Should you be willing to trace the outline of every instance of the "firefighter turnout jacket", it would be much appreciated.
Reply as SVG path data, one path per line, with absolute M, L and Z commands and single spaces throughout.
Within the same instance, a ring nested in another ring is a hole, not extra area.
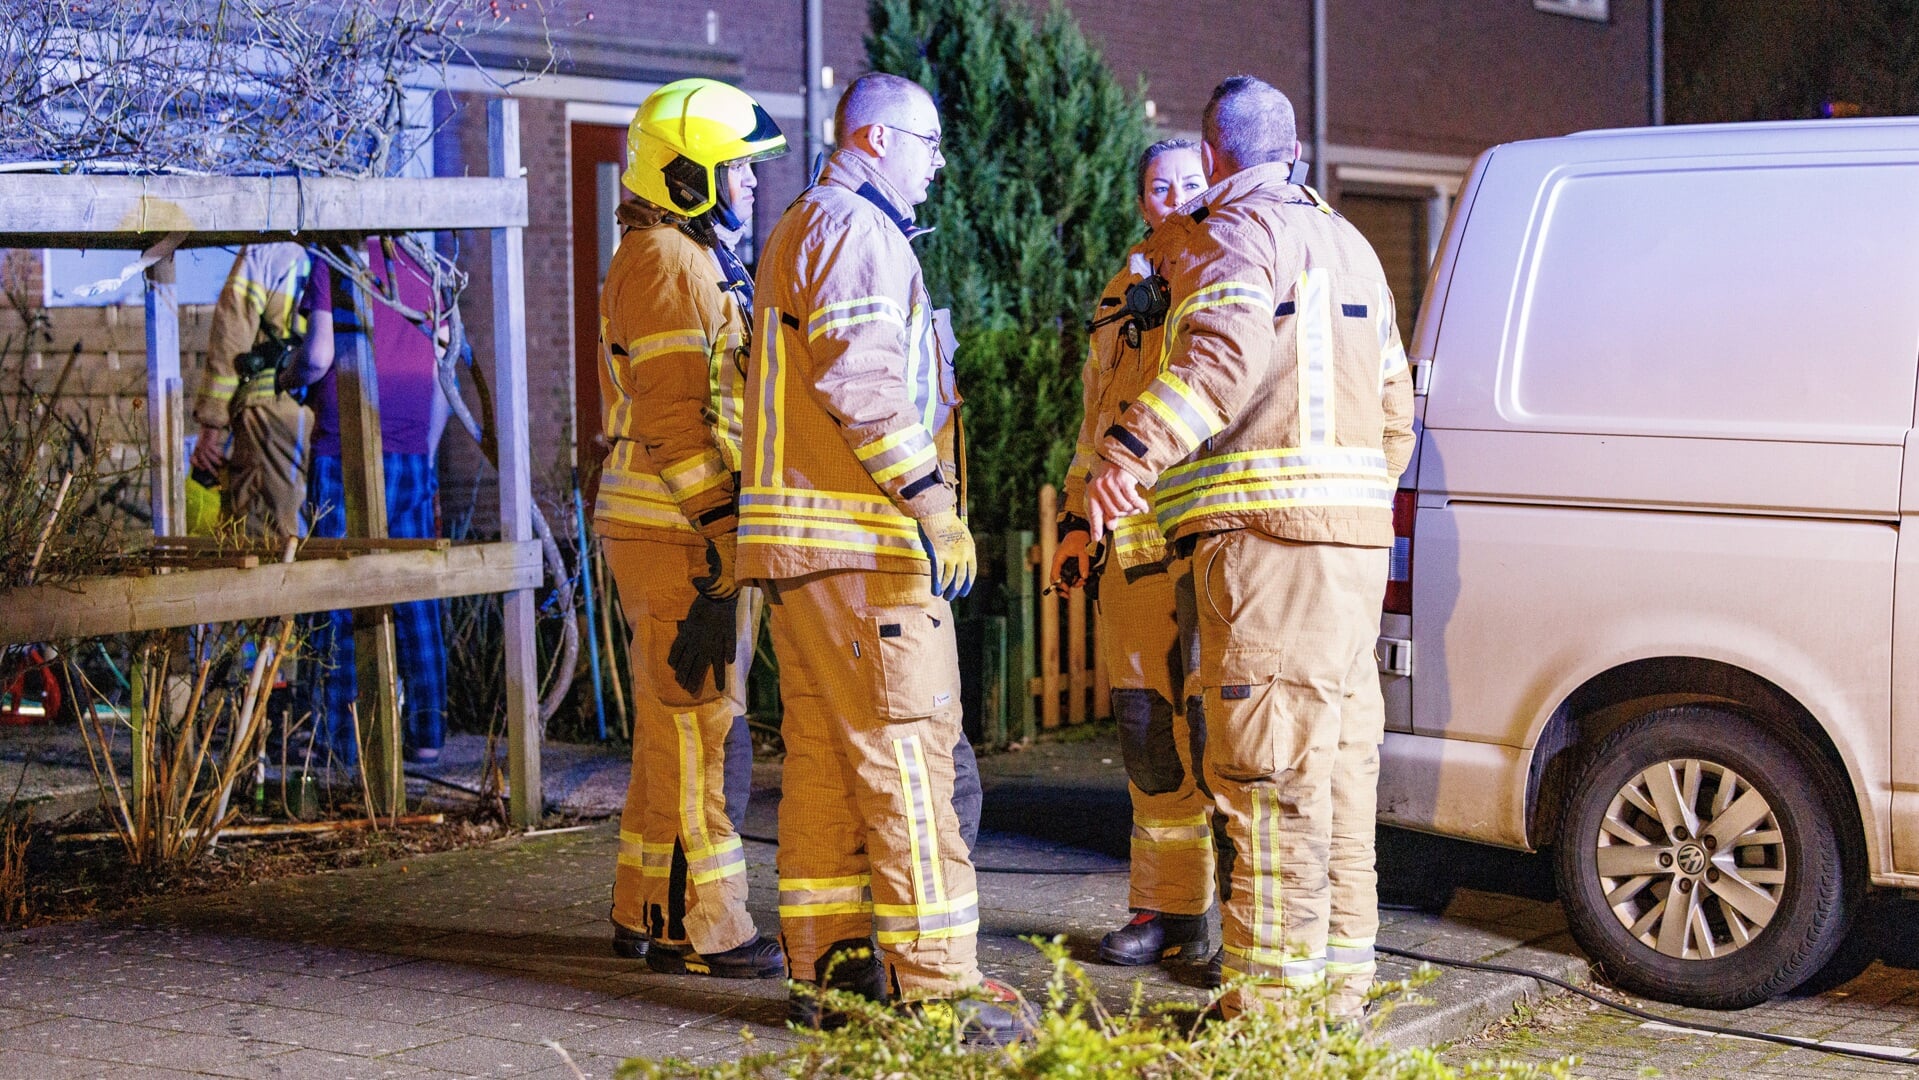
M 599 535 L 617 539 L 645 539 L 696 547 L 733 531 L 736 525 L 736 474 L 740 467 L 741 405 L 749 322 L 739 295 L 751 283 L 727 281 L 714 251 L 689 235 L 685 221 L 643 202 L 627 202 L 616 213 L 624 232 L 610 265 L 601 302 L 603 424 L 612 448 L 604 465 L 594 514 Z M 684 282 L 684 287 L 661 290 L 661 281 Z
M 296 307 L 310 270 L 309 256 L 300 244 L 285 242 L 249 245 L 238 254 L 211 317 L 205 374 L 195 399 L 193 416 L 202 426 L 226 430 L 240 408 L 272 403 L 276 396 L 275 371 L 265 370 L 245 381 L 244 387 L 235 365 L 236 358 L 250 351 L 267 333 L 279 338 L 304 333 L 305 324 Z
M 786 211 L 768 239 L 760 264 L 739 521 L 739 578 L 776 581 L 839 568 L 924 573 L 929 569 L 916 520 L 963 505 L 958 489 L 957 393 L 950 350 L 943 343 L 910 239 L 918 233 L 905 203 L 864 159 L 843 150 L 832 155 L 821 177 Z
M 1062 521 L 1082 521 L 1088 517 L 1086 485 L 1092 465 L 1098 458 L 1099 440 L 1158 374 L 1162 351 L 1161 328 L 1129 330 L 1128 319 L 1097 326 L 1090 334 L 1087 360 L 1082 370 L 1083 414 L 1075 451 L 1066 475 L 1061 499 Z M 1144 513 L 1126 516 L 1113 525 L 1113 557 L 1121 570 L 1161 562 L 1167 553 L 1164 538 L 1154 514 Z M 1125 304 L 1127 288 L 1156 273 L 1150 255 L 1151 235 L 1130 251 L 1124 268 L 1107 283 L 1093 313 L 1096 323 Z
M 1162 529 L 1169 540 L 1227 529 L 1252 528 L 1283 540 L 1381 547 L 1393 543 L 1391 512 L 1396 479 L 1408 462 L 1413 443 L 1411 377 L 1396 325 L 1393 299 L 1377 257 L 1357 230 L 1310 189 L 1288 183 L 1286 164 L 1272 163 L 1245 169 L 1216 185 L 1162 225 L 1156 242 L 1172 294 L 1159 373 L 1101 438 L 1099 454 L 1155 488 L 1153 503 Z

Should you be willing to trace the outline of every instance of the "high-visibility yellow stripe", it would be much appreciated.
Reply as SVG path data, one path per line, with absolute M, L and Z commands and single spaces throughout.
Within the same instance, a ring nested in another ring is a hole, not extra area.
M 875 321 L 883 321 L 903 327 L 905 323 L 896 313 L 880 310 L 858 315 L 844 317 L 830 321 L 811 330 L 808 336 L 809 341 L 815 340 L 830 331 Z
M 897 511 L 887 514 L 881 514 L 788 504 L 770 504 L 754 501 L 747 504 L 741 511 L 744 516 L 771 514 L 792 518 L 838 518 L 859 523 L 892 528 L 910 528 L 914 526 L 914 519 Z
M 929 902 L 933 899 L 925 893 L 927 884 L 922 873 L 922 855 L 919 824 L 916 818 L 917 812 L 913 795 L 913 787 L 905 750 L 906 739 L 895 739 L 894 744 L 896 763 L 901 779 L 902 804 L 905 811 L 909 846 L 910 874 L 917 898 L 922 902 Z
M 880 944 L 897 944 L 910 941 L 939 939 L 965 936 L 978 933 L 979 923 L 976 919 L 959 925 L 926 931 L 915 930 L 897 931 L 880 931 L 875 935 Z
M 781 904 L 778 908 L 779 917 L 783 919 L 791 918 L 818 917 L 852 914 L 871 914 L 873 906 L 870 902 L 836 902 L 834 903 L 800 904 L 794 905 Z
M 870 873 L 829 878 L 813 878 L 779 879 L 778 884 L 779 891 L 819 891 L 831 889 L 864 887 L 870 885 L 871 879 Z
M 925 438 L 924 428 L 910 425 L 891 432 L 856 449 L 854 454 L 859 460 L 864 461 L 883 453 L 915 437 Z
M 930 443 L 907 458 L 870 475 L 876 483 L 884 483 L 934 460 L 936 456 L 936 447 Z
M 742 545 L 800 546 L 892 556 L 922 562 L 928 561 L 925 554 L 917 548 L 910 548 L 817 538 L 785 536 L 766 536 L 742 533 L 738 538 L 738 543 Z
M 935 812 L 930 771 L 927 767 L 923 747 L 916 737 L 910 746 L 920 775 L 924 817 L 933 881 L 933 897 L 936 902 L 944 902 L 946 899 L 938 840 L 938 819 Z
M 782 514 L 775 514 L 760 510 L 741 514 L 741 524 L 772 528 L 779 527 L 866 533 L 884 536 L 894 536 L 902 539 L 917 540 L 918 534 L 912 526 L 897 526 L 892 523 L 880 524 L 870 524 L 851 522 L 839 522 L 818 518 L 790 518 Z

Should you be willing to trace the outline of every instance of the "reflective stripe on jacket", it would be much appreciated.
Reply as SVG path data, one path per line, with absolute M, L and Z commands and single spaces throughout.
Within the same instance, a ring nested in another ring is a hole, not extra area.
M 1116 423 L 1126 408 L 1157 376 L 1162 352 L 1161 328 L 1140 331 L 1137 347 L 1127 340 L 1124 320 L 1097 327 L 1090 335 L 1088 356 L 1082 371 L 1083 414 L 1075 451 L 1062 488 L 1061 512 L 1087 519 L 1086 483 L 1103 433 Z M 1145 513 L 1123 517 L 1113 525 L 1113 557 L 1122 569 L 1160 562 L 1166 557 L 1166 543 L 1155 514 Z M 1154 272 L 1149 256 L 1150 237 L 1130 250 L 1125 267 L 1107 283 L 1093 312 L 1094 321 L 1104 318 L 1124 305 L 1126 288 Z
M 736 295 L 727 288 L 714 252 L 683 231 L 680 220 L 642 202 L 622 204 L 617 217 L 626 228 L 610 266 L 601 299 L 601 387 L 604 433 L 611 444 L 595 505 L 595 525 L 603 536 L 625 539 L 649 539 L 696 545 L 735 529 L 744 352 L 749 341 L 748 320 Z
M 943 347 L 910 238 L 918 232 L 903 201 L 863 158 L 844 150 L 834 153 L 819 181 L 790 205 L 767 240 L 758 272 L 755 347 L 750 365 L 739 535 L 739 576 L 743 579 L 779 580 L 831 569 L 926 570 L 917 519 L 957 505 L 957 395 L 949 350 Z
M 271 402 L 277 393 L 274 371 L 260 372 L 242 388 L 235 366 L 236 357 L 251 350 L 267 332 L 282 338 L 305 331 L 305 321 L 297 306 L 310 270 L 310 259 L 303 245 L 287 242 L 247 245 L 237 255 L 211 316 L 206 365 L 193 407 L 193 416 L 201 425 L 222 430 L 230 425 L 235 409 Z
M 1309 189 L 1286 183 L 1287 165 L 1275 163 L 1246 169 L 1221 182 L 1161 227 L 1171 298 L 1161 372 L 1101 439 L 1100 454 L 1156 488 L 1154 506 L 1168 538 L 1247 526 L 1286 540 L 1390 546 L 1392 494 L 1412 447 L 1410 374 L 1396 326 L 1394 302 L 1377 257 L 1359 232 Z

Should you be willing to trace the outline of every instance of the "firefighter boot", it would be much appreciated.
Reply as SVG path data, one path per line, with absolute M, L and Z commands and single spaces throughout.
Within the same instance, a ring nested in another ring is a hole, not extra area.
M 625 927 L 616 921 L 612 923 L 614 929 L 612 944 L 614 955 L 627 959 L 644 959 L 649 953 L 650 937 L 643 932 Z
M 815 977 L 798 989 L 789 991 L 788 1023 L 796 1027 L 812 1030 L 832 1030 L 842 1026 L 850 1019 L 848 1014 L 823 1002 L 819 995 L 822 990 L 844 991 L 878 1003 L 887 1001 L 884 967 L 870 939 L 849 939 L 833 943 L 815 964 Z
M 949 1021 L 957 1026 L 962 1042 L 975 1045 L 1002 1046 L 1017 1042 L 1033 1034 L 1039 1025 L 1039 1010 L 1010 986 L 993 979 L 986 979 L 966 997 L 916 1001 L 907 1007 L 927 1017 Z
M 646 954 L 646 962 L 652 971 L 663 974 L 694 974 L 725 978 L 746 979 L 779 977 L 785 973 L 784 954 L 777 940 L 761 934 L 734 948 L 714 954 L 699 954 L 688 945 L 672 945 L 657 941 L 652 943 Z
M 1098 951 L 1099 958 L 1108 963 L 1125 966 L 1142 966 L 1177 957 L 1199 960 L 1209 957 L 1219 944 L 1207 914 L 1193 915 L 1174 915 L 1142 910 L 1126 925 L 1103 936 Z

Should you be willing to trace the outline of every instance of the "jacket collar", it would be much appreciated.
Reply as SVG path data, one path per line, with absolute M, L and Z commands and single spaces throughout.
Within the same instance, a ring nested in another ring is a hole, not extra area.
M 1237 172 L 1214 185 L 1175 212 L 1203 220 L 1202 209 L 1208 213 L 1263 191 L 1279 192 L 1294 186 L 1289 183 L 1290 163 L 1273 162 L 1254 166 Z
M 845 149 L 832 152 L 818 182 L 847 188 L 871 203 L 899 228 L 903 235 L 910 240 L 933 230 L 915 225 L 913 212 L 909 204 L 879 172 L 865 156 Z

